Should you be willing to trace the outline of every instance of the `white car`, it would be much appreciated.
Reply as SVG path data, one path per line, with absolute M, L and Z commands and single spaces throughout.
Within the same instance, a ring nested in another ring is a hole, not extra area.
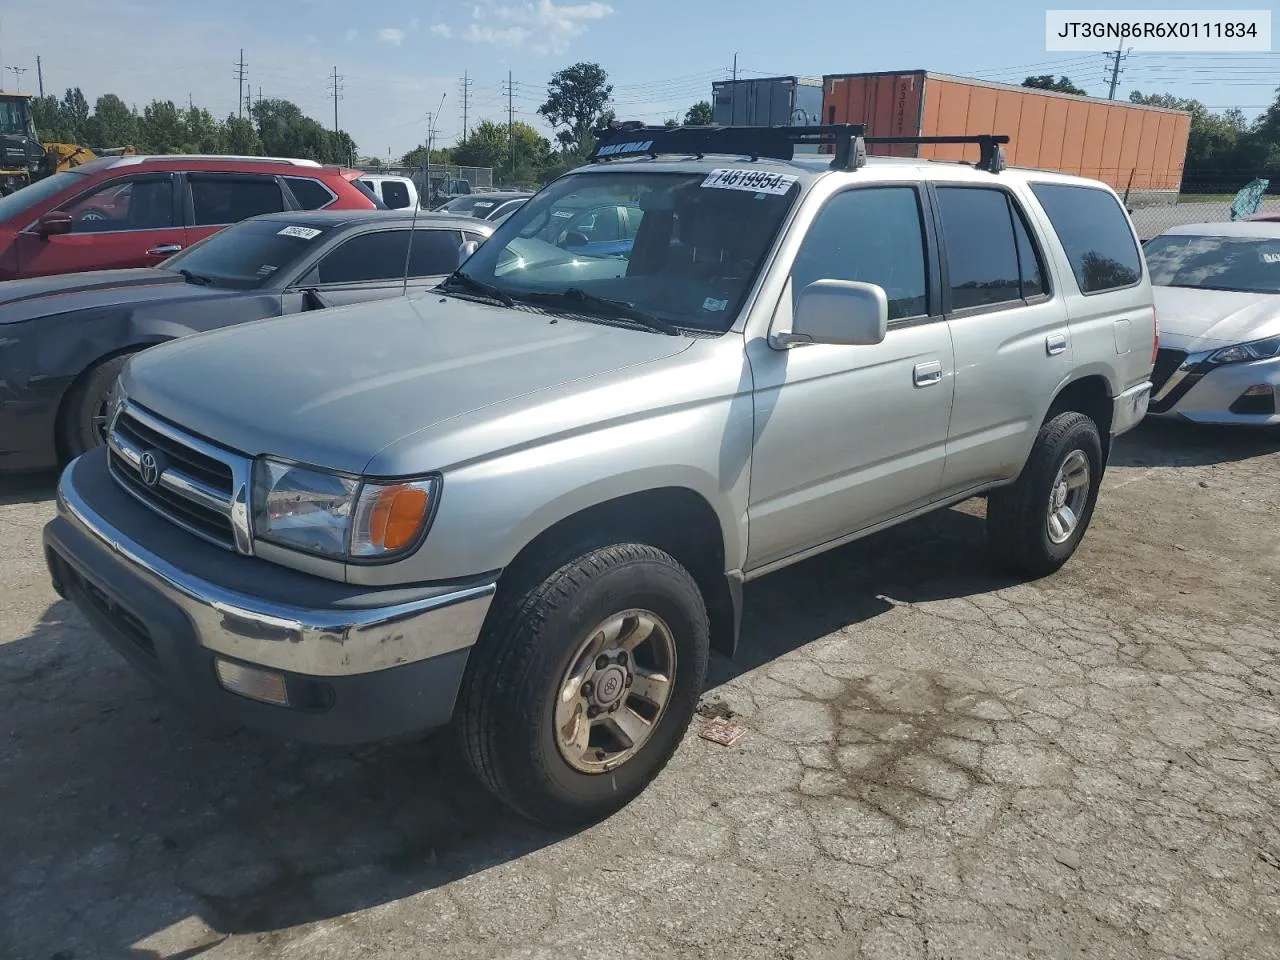
M 1158 350 L 1149 413 L 1211 424 L 1280 425 L 1276 396 L 1280 391 L 1280 223 L 1260 221 L 1184 224 L 1151 239 L 1145 246 L 1160 326 Z
M 416 186 L 410 178 L 392 175 L 367 174 L 360 177 L 360 182 L 368 186 L 378 199 L 391 209 L 412 209 L 419 205 L 419 196 Z

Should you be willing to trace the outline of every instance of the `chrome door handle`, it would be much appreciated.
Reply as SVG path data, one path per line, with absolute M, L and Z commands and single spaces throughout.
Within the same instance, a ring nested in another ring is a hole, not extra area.
M 1065 335 L 1061 334 L 1051 334 L 1046 337 L 1046 353 L 1051 356 L 1059 354 L 1065 351 L 1067 347 L 1067 339 Z
M 183 248 L 181 244 L 166 244 L 153 247 L 146 251 L 148 256 L 166 256 L 180 252 Z
M 934 385 L 940 382 L 942 377 L 942 365 L 940 361 L 931 361 L 918 364 L 914 367 L 913 378 L 915 386 L 922 387 Z

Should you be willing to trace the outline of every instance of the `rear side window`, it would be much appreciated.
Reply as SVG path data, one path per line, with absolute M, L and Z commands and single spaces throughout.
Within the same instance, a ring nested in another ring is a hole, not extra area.
M 411 204 L 409 193 L 406 184 L 396 181 L 383 181 L 381 185 L 382 197 L 387 206 L 392 209 L 401 209 L 408 208 Z
M 1022 299 L 1016 241 L 1007 198 L 1003 191 L 987 189 L 941 187 L 937 191 L 942 218 L 950 288 L 952 310 L 959 310 L 1009 302 Z
M 322 209 L 335 201 L 335 196 L 325 185 L 313 179 L 288 177 L 285 180 L 301 208 L 305 210 Z
M 808 284 L 823 279 L 849 280 L 877 284 L 887 292 L 890 320 L 928 314 L 924 237 L 917 192 L 911 187 L 878 187 L 847 190 L 832 197 L 818 215 L 806 235 L 792 269 L 792 294 L 795 299 Z
M 1126 287 L 1138 283 L 1142 271 L 1140 255 L 1127 219 L 1115 198 L 1109 193 L 1095 188 L 1072 185 L 1032 184 L 1032 190 L 1045 210 L 1064 248 L 1082 293 L 1089 294 Z
M 257 215 L 282 212 L 284 208 L 283 197 L 279 186 L 273 177 L 253 176 L 233 176 L 190 174 L 189 178 L 196 225 L 220 225 L 234 223 Z

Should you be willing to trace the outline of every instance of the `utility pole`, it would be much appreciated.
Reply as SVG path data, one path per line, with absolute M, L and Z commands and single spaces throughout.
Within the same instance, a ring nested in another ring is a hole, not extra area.
M 261 86 L 259 85 L 258 89 L 257 104 L 260 108 L 263 99 Z
M 1104 54 L 1110 60 L 1110 77 L 1109 81 L 1110 87 L 1108 99 L 1113 100 L 1115 99 L 1118 82 L 1121 72 L 1120 65 L 1123 60 L 1127 59 L 1128 53 L 1118 48 L 1116 51 L 1109 51 Z
M 735 51 L 733 62 L 731 93 L 730 108 L 730 116 L 729 123 L 733 124 L 737 122 L 736 111 L 736 106 L 738 67 L 738 55 Z
M 189 112 L 194 112 L 193 96 L 191 93 L 188 94 Z
M 30 68 L 11 66 L 5 68 L 14 73 L 16 85 L 16 92 L 21 92 L 21 74 L 27 71 Z
M 466 141 L 468 133 L 468 121 L 469 91 L 473 81 L 470 80 L 468 73 L 464 71 L 464 77 L 461 83 L 462 89 L 463 125 L 463 131 L 462 140 Z
M 39 97 L 43 99 L 44 95 L 41 56 L 36 56 L 37 67 L 38 83 Z
M 509 159 L 510 167 L 509 176 L 514 181 L 515 165 L 515 143 L 513 135 L 514 116 L 513 99 L 513 87 L 512 72 L 509 70 L 507 87 L 508 101 L 508 125 Z
M 335 135 L 339 132 L 338 110 L 338 102 L 342 99 L 341 92 L 341 81 L 345 78 L 338 75 L 336 65 L 333 68 L 333 72 L 331 80 L 332 86 L 332 92 L 334 103 L 334 123 L 333 128 Z
M 239 59 L 237 63 L 237 77 L 239 86 L 238 93 L 238 116 L 243 118 L 243 110 L 245 101 L 244 86 L 246 75 L 243 48 L 241 48 Z

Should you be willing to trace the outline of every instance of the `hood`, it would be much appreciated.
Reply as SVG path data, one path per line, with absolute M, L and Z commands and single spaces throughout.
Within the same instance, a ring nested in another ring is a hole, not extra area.
M 153 348 L 133 358 L 122 379 L 131 399 L 187 429 L 248 455 L 272 454 L 351 473 L 362 473 L 374 455 L 398 440 L 451 419 L 556 386 L 682 353 L 693 343 L 690 339 L 551 317 L 427 294 L 308 313 L 205 333 Z
M 1258 339 L 1280 334 L 1280 295 L 1210 290 L 1180 287 L 1156 286 L 1154 292 L 1162 345 L 1192 352 Z
M 125 306 L 162 301 L 176 303 L 237 294 L 241 291 L 205 287 L 188 283 L 180 276 L 167 271 L 154 269 L 129 269 L 80 273 L 12 280 L 0 283 L 0 325 L 91 308 Z

